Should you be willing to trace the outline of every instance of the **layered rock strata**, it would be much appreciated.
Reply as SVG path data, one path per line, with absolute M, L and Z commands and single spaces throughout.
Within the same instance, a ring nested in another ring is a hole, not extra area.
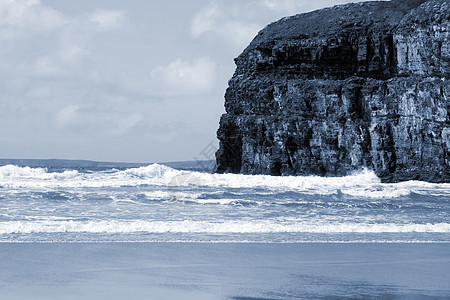
M 282 19 L 265 27 L 235 61 L 237 66 L 225 95 L 226 114 L 221 117 L 218 135 L 220 147 L 216 154 L 216 171 L 251 174 L 341 176 L 363 168 L 373 169 L 383 181 L 423 180 L 433 182 L 450 182 L 450 108 L 449 91 L 450 51 L 448 42 L 450 29 L 449 1 L 443 0 L 416 1 L 395 0 L 388 2 L 368 2 L 338 6 Z

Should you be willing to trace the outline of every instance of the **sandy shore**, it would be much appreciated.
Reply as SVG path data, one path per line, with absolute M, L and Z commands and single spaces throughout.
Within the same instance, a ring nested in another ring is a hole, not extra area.
M 343 298 L 430 299 L 444 299 L 450 297 L 450 244 L 227 244 L 187 243 L 59 243 L 0 243 L 0 287 L 2 299 L 243 299 L 339 299 Z

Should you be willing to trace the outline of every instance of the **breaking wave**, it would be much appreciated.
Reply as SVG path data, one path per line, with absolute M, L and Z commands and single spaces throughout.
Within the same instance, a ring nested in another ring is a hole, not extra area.
M 424 182 L 412 181 L 394 184 L 383 184 L 373 171 L 364 170 L 344 177 L 293 176 L 248 175 L 236 174 L 214 174 L 190 171 L 182 171 L 158 164 L 153 164 L 148 166 L 123 170 L 117 170 L 113 169 L 104 171 L 81 173 L 75 170 L 68 170 L 61 172 L 50 172 L 45 168 L 20 167 L 12 165 L 0 166 L 0 187 L 15 188 L 68 188 L 91 187 L 135 187 L 144 185 L 174 187 L 197 187 L 253 189 L 259 188 L 271 191 L 291 191 L 314 195 L 344 195 L 349 197 L 368 198 L 394 198 L 417 194 L 429 194 L 441 196 L 450 196 L 450 184 L 433 184 Z
M 89 221 L 58 221 L 51 220 L 47 221 L 18 221 L 0 222 L 0 234 L 59 233 L 106 233 L 110 234 L 125 233 L 197 233 L 220 234 L 228 234 L 239 233 L 243 234 L 252 233 L 450 233 L 450 223 L 422 224 L 396 224 L 392 223 L 374 224 L 363 223 L 313 224 L 293 222 L 284 223 L 275 221 L 223 221 L 219 222 L 205 221 L 192 221 L 188 220 L 178 221 L 156 221 L 134 220 L 125 221 L 113 220 Z
M 266 221 L 225 221 L 221 222 L 199 221 L 148 221 L 138 220 L 132 221 L 104 220 L 102 221 L 39 221 L 35 222 L 29 221 L 22 221 L 0 222 L 0 234 L 29 233 L 132 233 L 140 232 L 151 233 L 257 233 L 408 233 L 412 232 L 427 233 L 450 233 L 450 223 L 426 224 L 370 224 L 358 223 L 324 224 L 281 223 Z
M 8 181 L 13 181 L 28 180 L 26 181 L 35 180 L 35 181 L 42 180 L 48 181 L 53 180 L 59 180 L 70 179 L 75 177 L 79 175 L 78 171 L 74 170 L 68 170 L 61 172 L 48 172 L 47 168 L 39 168 L 21 167 L 13 165 L 8 165 L 0 167 L 0 180 L 7 182 Z

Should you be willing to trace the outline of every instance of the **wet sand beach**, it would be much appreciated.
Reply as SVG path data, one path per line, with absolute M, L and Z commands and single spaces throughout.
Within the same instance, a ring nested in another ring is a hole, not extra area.
M 244 299 L 383 299 L 448 299 L 450 295 L 450 243 L 417 244 L 372 243 L 306 243 L 302 244 L 248 243 L 2 243 L 0 247 L 0 288 L 3 299 Z

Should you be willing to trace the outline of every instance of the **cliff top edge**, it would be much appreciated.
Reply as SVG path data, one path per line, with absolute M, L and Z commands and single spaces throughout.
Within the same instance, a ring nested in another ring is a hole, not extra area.
M 433 7 L 439 4 L 444 4 L 448 5 L 448 0 L 394 0 L 390 1 L 372 1 L 346 4 L 322 9 L 306 13 L 285 17 L 268 25 L 262 29 L 245 50 L 251 49 L 270 41 L 279 40 L 299 39 L 303 38 L 314 37 L 318 38 L 330 36 L 350 31 L 364 31 L 369 28 L 373 31 L 384 31 L 394 28 L 400 24 L 403 18 L 422 5 L 427 5 Z M 418 19 L 425 18 L 418 13 L 410 17 L 410 19 Z

